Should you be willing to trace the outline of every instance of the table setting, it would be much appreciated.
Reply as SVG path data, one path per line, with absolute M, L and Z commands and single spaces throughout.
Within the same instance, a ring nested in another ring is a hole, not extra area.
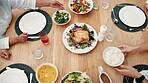
M 138 61 L 138 53 L 136 56 L 137 63 L 132 59 L 132 63 L 130 64 L 130 59 L 132 55 L 126 56 L 117 46 L 124 43 L 131 44 L 137 44 L 138 39 L 134 41 L 137 43 L 129 42 L 129 40 L 133 35 L 127 37 L 127 42 L 122 41 L 123 37 L 127 34 L 146 33 L 147 23 L 147 12 L 140 6 L 136 4 L 132 3 L 117 3 L 114 5 L 107 0 L 100 0 L 102 1 L 94 0 L 65 0 L 66 5 L 64 10 L 52 10 L 49 13 L 49 8 L 42 8 L 33 10 L 29 10 L 22 13 L 18 17 L 14 23 L 14 30 L 16 35 L 20 35 L 22 33 L 29 33 L 28 42 L 21 47 L 22 44 L 19 44 L 20 47 L 15 47 L 18 45 L 12 47 L 13 52 L 18 56 L 20 56 L 18 61 L 11 61 L 15 64 L 7 65 L 9 64 L 1 65 L 0 78 L 1 83 L 137 83 L 134 78 L 118 75 L 120 74 L 113 69 L 120 66 L 124 64 L 136 65 L 132 67 L 136 69 L 148 79 L 148 69 L 147 60 L 145 60 L 147 54 L 143 52 L 144 57 Z M 109 17 L 105 17 L 109 20 L 101 23 L 103 16 L 103 14 L 106 10 L 109 14 Z M 21 62 L 21 58 L 20 54 L 25 56 L 29 59 Z M 21 48 L 26 49 L 23 55 Z M 20 52 L 17 54 L 18 51 L 13 51 L 19 48 Z M 101 19 L 100 23 L 96 20 L 93 19 Z M 95 14 L 101 18 L 95 18 Z M 144 38 L 142 36 L 138 36 L 138 38 Z M 112 23 L 110 25 L 108 21 Z M 116 81 L 116 78 L 120 78 Z M 123 35 L 118 35 L 121 33 Z M 141 62 L 143 64 L 138 64 Z M 82 21 L 84 18 L 84 22 Z M 140 41 L 143 42 L 143 40 Z M 15 58 L 12 59 L 15 60 Z
M 147 17 L 144 11 L 139 7 L 133 4 L 125 3 L 123 4 L 117 4 L 112 10 L 112 14 L 111 12 L 112 19 L 115 25 L 119 27 L 121 29 L 128 32 L 134 32 L 141 31 L 145 31 L 145 29 L 147 25 Z

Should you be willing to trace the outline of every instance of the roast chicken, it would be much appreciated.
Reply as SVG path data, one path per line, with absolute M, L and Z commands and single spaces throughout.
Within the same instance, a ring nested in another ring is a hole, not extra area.
M 88 31 L 83 29 L 84 28 L 78 28 L 74 30 L 72 30 L 72 33 L 70 35 L 73 40 L 78 43 L 85 43 L 89 42 L 89 32 Z

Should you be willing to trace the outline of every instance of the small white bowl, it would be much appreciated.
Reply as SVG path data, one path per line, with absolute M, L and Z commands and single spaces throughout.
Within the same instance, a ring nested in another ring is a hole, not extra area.
M 73 71 L 68 73 L 61 79 L 60 83 L 62 83 L 62 79 L 63 81 L 66 77 L 67 76 L 71 73 L 75 72 L 82 73 L 80 74 L 84 73 L 80 71 Z M 91 81 L 91 78 L 87 75 L 86 74 L 87 78 L 90 78 Z
M 69 14 L 69 20 L 65 23 L 60 23 L 62 24 L 55 23 L 57 22 L 53 19 L 56 17 L 55 15 L 57 11 L 53 14 L 52 19 L 55 24 L 60 25 L 65 25 L 70 22 L 71 18 L 71 15 L 68 11 L 64 10 L 57 10 L 60 12 L 64 12 Z
M 54 67 L 56 70 L 56 75 L 57 73 L 55 80 L 51 83 L 54 83 L 56 80 L 58 76 L 58 70 L 56 66 L 54 64 L 50 63 L 44 63 L 42 64 L 37 68 L 36 73 L 36 78 L 39 83 L 41 83 L 39 80 L 37 74 L 38 76 L 38 71 L 42 66 L 47 65 Z
M 119 48 L 115 47 L 110 47 L 106 48 L 103 52 L 103 59 L 107 65 L 114 67 L 120 66 L 124 61 L 125 57 L 124 59 L 124 55 Z M 121 61 L 119 63 L 113 64 L 108 63 L 108 61 L 106 61 L 105 54 L 108 50 L 109 51 L 110 50 L 115 50 L 119 53 L 121 57 L 120 56 Z
M 86 14 L 90 12 L 93 8 L 93 1 L 91 0 L 84 0 L 90 3 L 90 7 L 89 11 L 88 11 L 84 13 L 78 13 L 72 10 L 70 4 L 75 0 L 69 0 L 68 5 L 69 9 L 74 13 L 79 14 Z

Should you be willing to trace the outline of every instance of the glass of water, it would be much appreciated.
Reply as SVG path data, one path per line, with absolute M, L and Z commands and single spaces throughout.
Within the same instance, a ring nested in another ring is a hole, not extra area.
M 104 10 L 105 9 L 109 8 L 110 4 L 109 2 L 102 0 L 101 2 L 101 6 Z
M 39 48 L 36 49 L 32 51 L 33 56 L 37 59 L 40 59 L 44 56 L 42 50 Z
M 106 41 L 111 42 L 115 39 L 115 34 L 112 29 L 108 27 L 108 29 L 105 34 L 105 37 Z
M 98 10 L 99 8 L 99 4 L 98 0 L 94 0 L 93 5 L 93 9 Z

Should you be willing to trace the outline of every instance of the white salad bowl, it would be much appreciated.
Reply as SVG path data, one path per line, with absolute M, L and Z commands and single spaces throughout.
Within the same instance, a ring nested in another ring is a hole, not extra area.
M 71 19 L 71 15 L 68 11 L 64 10 L 57 10 L 60 12 L 68 13 L 69 15 L 69 20 L 65 23 L 60 23 L 62 24 L 57 23 L 54 19 L 56 17 L 56 13 L 57 11 L 53 14 L 52 19 L 55 24 L 60 25 L 65 25 L 70 22 Z
M 69 0 L 68 5 L 69 9 L 74 13 L 79 14 L 86 14 L 90 12 L 93 8 L 93 1 L 91 0 L 84 0 L 87 1 L 89 4 L 90 2 L 90 9 L 86 12 L 82 13 L 78 13 L 72 10 L 71 8 L 71 4 L 72 4 L 74 0 Z
M 68 73 L 61 79 L 60 83 L 62 83 L 62 82 L 70 73 L 77 72 L 82 74 L 84 72 L 78 71 L 73 71 Z M 91 81 L 91 79 L 87 74 L 85 78 L 89 78 Z

